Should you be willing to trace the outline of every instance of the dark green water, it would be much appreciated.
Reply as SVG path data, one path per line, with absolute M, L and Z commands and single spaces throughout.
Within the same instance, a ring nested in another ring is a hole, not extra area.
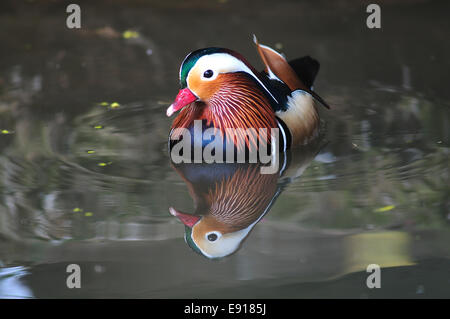
M 328 2 L 282 1 L 237 1 L 78 1 L 82 10 L 82 28 L 74 31 L 65 27 L 65 4 L 52 1 L 1 1 L 0 6 L 0 236 L 0 297 L 38 298 L 85 297 L 143 298 L 204 297 L 308 298 L 313 297 L 364 298 L 394 297 L 409 298 L 450 297 L 450 204 L 449 195 L 450 89 L 449 3 L 445 1 L 378 1 L 382 9 L 382 30 L 367 29 L 365 5 L 349 1 Z M 169 213 L 169 206 L 191 213 L 194 205 L 185 182 L 170 164 L 166 143 L 171 121 L 164 113 L 178 91 L 178 69 L 186 53 L 205 46 L 224 46 L 240 52 L 261 69 L 251 38 L 254 32 L 264 44 L 280 49 L 289 59 L 309 54 L 322 63 L 314 88 L 333 106 L 332 110 L 319 109 L 325 124 L 323 146 L 317 156 L 294 155 L 287 169 L 297 172 L 292 179 L 274 181 L 284 185 L 268 214 L 255 226 L 236 253 L 214 262 L 193 252 L 183 240 L 184 226 Z M 68 289 L 66 267 L 74 262 L 82 268 L 82 289 Z M 381 266 L 381 289 L 368 289 L 366 266 L 375 263 Z

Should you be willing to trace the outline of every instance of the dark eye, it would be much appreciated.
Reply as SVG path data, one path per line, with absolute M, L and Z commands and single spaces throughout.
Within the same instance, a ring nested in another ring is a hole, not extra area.
M 211 78 L 213 75 L 213 71 L 209 69 L 210 70 L 206 70 L 203 75 L 205 78 Z
M 208 240 L 212 242 L 213 241 L 217 240 L 218 236 L 214 233 L 210 234 L 207 236 L 207 238 Z

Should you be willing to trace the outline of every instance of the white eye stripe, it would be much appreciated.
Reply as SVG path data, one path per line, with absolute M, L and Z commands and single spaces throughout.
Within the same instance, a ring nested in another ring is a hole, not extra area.
M 229 54 L 225 53 L 215 53 L 200 57 L 192 69 L 197 69 L 201 72 L 201 76 L 202 80 L 212 80 L 216 78 L 219 73 L 244 72 L 252 76 L 262 87 L 273 99 L 277 104 L 278 101 L 267 88 L 257 76 L 251 71 L 247 65 L 240 60 L 233 56 Z M 215 74 L 210 78 L 204 78 L 203 73 L 208 69 L 212 70 Z M 191 73 L 189 71 L 188 80 Z

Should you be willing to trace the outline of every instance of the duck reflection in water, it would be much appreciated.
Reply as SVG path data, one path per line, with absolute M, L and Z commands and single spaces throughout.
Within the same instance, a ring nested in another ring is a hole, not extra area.
M 255 226 L 268 212 L 283 189 L 295 179 L 300 177 L 321 148 L 318 143 L 280 154 L 279 170 L 273 174 L 261 174 L 261 164 L 241 163 L 234 163 L 198 164 L 192 163 L 172 164 L 173 169 L 180 175 L 187 185 L 191 196 L 194 202 L 195 212 L 191 215 L 171 207 L 169 209 L 170 213 L 181 221 L 185 226 L 185 241 L 196 252 L 210 259 L 225 257 L 236 252 Z

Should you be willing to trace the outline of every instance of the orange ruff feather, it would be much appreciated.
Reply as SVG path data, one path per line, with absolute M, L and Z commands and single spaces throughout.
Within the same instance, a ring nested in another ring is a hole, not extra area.
M 255 137 L 252 135 L 248 136 L 244 130 L 255 129 L 260 143 L 266 143 L 270 145 L 270 136 L 271 128 L 277 128 L 277 124 L 274 112 L 268 100 L 259 87 L 247 75 L 240 73 L 230 73 L 226 74 L 222 74 L 211 84 L 211 97 L 207 103 L 196 102 L 189 105 L 183 109 L 174 121 L 172 125 L 172 139 L 178 139 L 181 135 L 181 131 L 176 128 L 187 128 L 192 125 L 194 120 L 199 120 L 206 119 L 209 126 L 212 123 L 215 128 L 219 130 L 224 137 L 226 129 L 235 129 L 235 137 L 232 142 L 240 149 L 245 145 L 249 147 L 257 146 Z M 259 134 L 259 128 L 263 128 L 267 130 L 267 134 Z

